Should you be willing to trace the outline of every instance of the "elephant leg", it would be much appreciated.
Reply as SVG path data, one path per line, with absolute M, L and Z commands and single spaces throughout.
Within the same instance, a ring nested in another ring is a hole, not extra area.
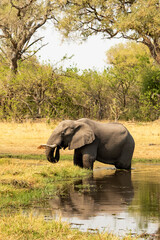
M 93 170 L 93 166 L 94 164 L 95 158 L 91 156 L 88 154 L 84 154 L 83 157 L 83 168 L 89 169 Z
M 127 142 L 123 148 L 122 152 L 120 156 L 117 160 L 115 164 L 115 167 L 118 169 L 125 169 L 130 170 L 131 168 L 131 162 L 134 150 L 135 144 L 133 139 L 130 135 L 129 138 Z
M 95 142 L 91 144 L 86 146 L 82 149 L 82 154 L 83 168 L 89 169 L 93 170 L 93 166 L 96 159 L 97 153 L 97 146 L 96 142 Z
M 122 153 L 121 155 L 117 160 L 115 164 L 115 167 L 118 169 L 122 169 L 131 170 L 131 166 L 132 154 L 127 153 L 127 155 Z
M 83 168 L 82 155 L 81 151 L 79 150 L 81 149 L 75 149 L 74 154 L 74 165 L 78 166 L 82 168 Z

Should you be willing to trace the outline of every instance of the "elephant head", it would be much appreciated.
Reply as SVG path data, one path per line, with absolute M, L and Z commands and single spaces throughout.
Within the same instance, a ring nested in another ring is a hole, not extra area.
M 55 163 L 59 161 L 60 155 L 59 151 L 62 147 L 64 149 L 68 147 L 70 150 L 79 148 L 85 145 L 89 144 L 93 142 L 95 138 L 94 132 L 88 124 L 78 121 L 68 120 L 64 120 L 56 127 L 47 142 L 47 144 L 40 145 L 38 148 L 45 148 L 46 150 L 46 155 L 49 162 Z M 54 152 L 56 148 L 56 152 L 54 157 Z

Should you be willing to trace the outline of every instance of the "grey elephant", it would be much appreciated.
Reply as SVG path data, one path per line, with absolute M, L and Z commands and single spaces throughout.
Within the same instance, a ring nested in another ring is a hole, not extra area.
M 75 121 L 73 120 L 65 120 L 59 123 L 59 124 L 54 130 L 52 134 L 48 140 L 47 144 L 40 145 L 38 148 L 45 148 L 48 161 L 55 163 L 59 161 L 60 155 L 60 147 L 64 149 L 68 147 L 70 150 L 74 149 L 74 164 L 80 167 L 89 169 L 93 169 L 93 167 L 95 160 L 103 163 L 110 164 L 114 165 L 117 169 L 125 169 L 130 170 L 132 157 L 135 145 L 134 139 L 126 128 L 122 124 L 116 123 L 102 123 L 85 118 L 83 118 Z

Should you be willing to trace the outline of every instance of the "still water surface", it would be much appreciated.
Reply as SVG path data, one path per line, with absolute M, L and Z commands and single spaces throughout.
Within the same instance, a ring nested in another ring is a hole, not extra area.
M 108 231 L 121 236 L 126 235 L 126 233 L 134 234 L 148 233 L 152 238 L 160 236 L 160 165 L 156 164 L 134 164 L 132 172 L 122 171 L 117 171 L 111 167 L 98 168 L 93 171 L 93 176 L 87 179 L 82 179 L 75 182 L 73 186 L 66 185 L 62 194 L 47 201 L 47 203 L 44 208 L 34 209 L 35 214 L 43 213 L 47 220 L 61 216 L 61 219 L 70 223 L 73 228 L 76 227 L 83 231 L 91 230 Z

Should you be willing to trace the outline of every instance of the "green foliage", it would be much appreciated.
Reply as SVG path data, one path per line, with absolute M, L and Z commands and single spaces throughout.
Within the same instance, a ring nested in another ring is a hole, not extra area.
M 79 73 L 74 71 L 76 70 L 69 69 L 71 70 L 67 70 L 66 75 L 63 79 L 64 86 L 68 92 L 68 95 L 72 98 L 73 104 L 73 105 L 77 107 L 77 112 L 75 112 L 75 117 L 79 116 L 80 117 L 86 116 L 87 117 L 101 119 L 105 117 L 108 117 L 108 114 L 106 115 L 107 104 L 105 104 L 109 101 L 106 92 L 107 94 L 108 88 L 108 74 L 105 70 L 103 73 L 98 73 L 97 71 L 89 70 L 84 70 L 82 74 L 77 74 Z
M 2 82 L 3 98 L 1 104 L 3 111 L 3 118 L 10 119 L 8 118 L 19 120 L 24 118 L 24 116 L 33 118 L 41 114 L 41 106 L 43 102 L 44 104 L 47 98 L 45 92 L 50 86 L 51 82 L 50 81 L 52 75 L 53 69 L 48 65 L 39 65 L 35 59 L 32 60 L 20 65 L 20 69 L 18 75 L 8 76 L 5 78 L 0 78 L 1 84 Z
M 131 119 L 140 120 L 154 120 L 159 118 L 160 108 L 160 68 L 153 61 L 148 50 L 142 44 L 130 43 L 116 45 L 107 52 L 108 61 L 111 66 L 102 72 L 98 72 L 94 70 L 85 70 L 80 72 L 77 68 L 72 68 L 64 70 L 60 68 L 55 70 L 50 64 L 41 64 L 34 58 L 19 64 L 19 70 L 17 74 L 11 74 L 3 58 L 0 67 L 0 119 L 22 121 L 25 119 L 47 118 L 61 119 L 71 118 L 76 119 L 83 117 L 98 119 L 120 119 L 127 120 Z
M 90 109 L 91 115 L 90 117 L 98 119 L 108 118 L 108 109 L 110 101 L 110 95 L 108 94 L 109 88 L 109 83 L 108 72 L 106 71 L 102 72 L 104 73 L 99 73 L 95 71 L 90 71 L 92 70 L 88 71 L 84 71 L 84 72 L 82 75 L 82 82 L 84 89 L 83 93 L 84 91 L 85 96 L 89 99 L 88 104 L 88 108 Z
M 108 60 L 111 65 L 111 67 L 109 71 L 110 75 L 110 86 L 114 95 L 112 102 L 111 109 L 115 119 L 122 118 L 127 120 L 130 119 L 134 119 L 145 120 L 145 114 L 142 108 L 148 108 L 145 103 L 140 100 L 141 97 L 145 95 L 142 92 L 142 81 L 147 84 L 145 78 L 147 73 L 147 69 L 150 69 L 153 65 L 153 61 L 151 57 L 147 48 L 141 44 L 137 44 L 133 42 L 128 42 L 125 44 L 119 44 L 111 48 L 107 53 Z M 149 76 L 150 81 L 152 82 L 151 76 Z
M 140 108 L 143 115 L 143 118 L 146 120 L 152 120 L 157 119 L 160 115 L 160 68 L 155 66 L 154 67 L 147 69 L 146 70 L 142 76 L 142 83 L 140 99 L 140 104 L 141 102 Z

